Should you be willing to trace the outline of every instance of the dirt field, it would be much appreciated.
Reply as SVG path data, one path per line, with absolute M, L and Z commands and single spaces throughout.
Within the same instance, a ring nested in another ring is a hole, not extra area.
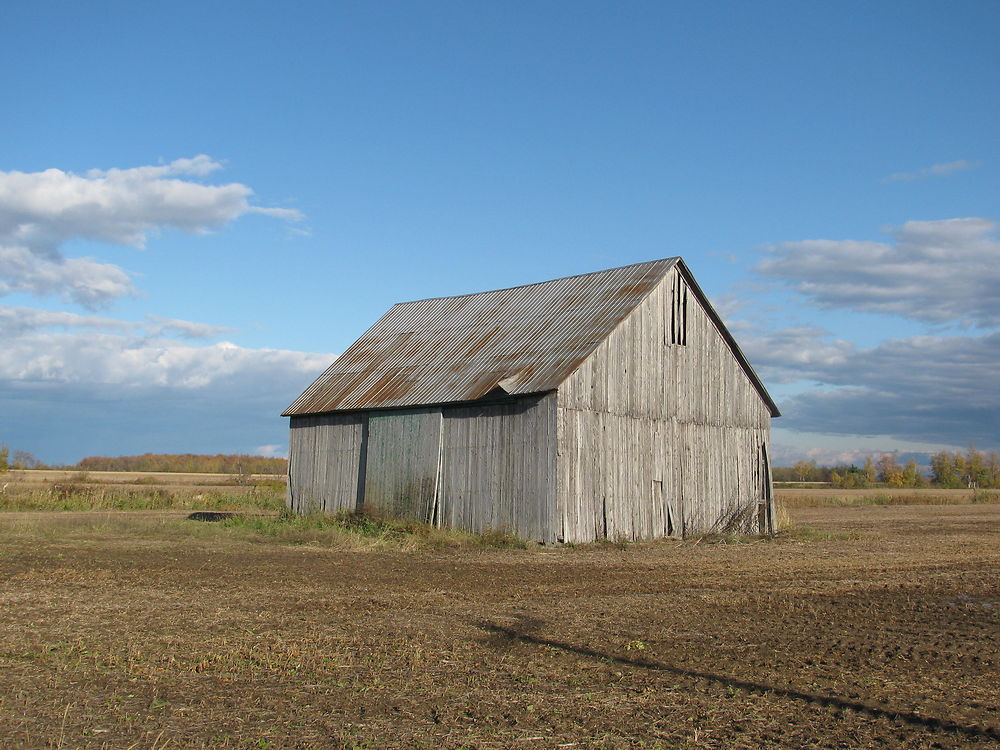
M 520 748 L 997 747 L 1000 734 L 1000 505 L 822 507 L 793 511 L 799 532 L 752 544 L 679 543 L 550 550 L 422 553 L 352 552 L 227 540 L 203 529 L 188 534 L 175 514 L 0 514 L 0 748 L 262 748 L 419 747 Z

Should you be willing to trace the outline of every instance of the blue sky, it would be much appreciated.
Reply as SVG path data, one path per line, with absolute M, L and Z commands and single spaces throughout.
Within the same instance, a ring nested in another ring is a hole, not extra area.
M 786 414 L 775 423 L 776 462 L 852 460 L 859 452 L 1000 446 L 1000 126 L 1000 5 L 994 2 L 465 3 L 39 2 L 0 6 L 0 66 L 7 113 L 0 123 L 0 440 L 54 463 L 89 455 L 152 452 L 283 452 L 288 424 L 276 414 L 395 301 L 508 286 L 680 254 L 718 307 Z

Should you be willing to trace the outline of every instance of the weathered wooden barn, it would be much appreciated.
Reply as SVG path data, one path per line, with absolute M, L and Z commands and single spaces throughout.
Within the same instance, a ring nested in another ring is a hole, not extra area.
M 291 417 L 288 504 L 294 511 L 353 511 L 362 507 L 473 531 L 504 530 L 544 543 L 679 536 L 716 531 L 772 532 L 774 514 L 769 461 L 769 419 L 780 415 L 774 402 L 680 258 L 671 258 L 506 289 L 394 305 L 283 413 Z

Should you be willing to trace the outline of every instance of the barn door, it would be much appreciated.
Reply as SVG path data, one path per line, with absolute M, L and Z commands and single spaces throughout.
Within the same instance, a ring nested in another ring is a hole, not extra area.
M 442 415 L 439 409 L 375 412 L 369 415 L 363 497 L 363 508 L 373 512 L 430 523 L 435 521 L 440 468 Z
M 653 494 L 651 507 L 663 509 L 663 534 L 668 537 L 683 538 L 683 511 L 681 497 L 677 491 L 671 492 L 667 490 L 662 480 L 653 480 L 652 484 Z

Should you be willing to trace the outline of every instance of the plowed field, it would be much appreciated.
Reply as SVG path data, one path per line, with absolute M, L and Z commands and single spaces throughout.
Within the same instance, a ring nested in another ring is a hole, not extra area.
M 947 748 L 1000 746 L 1000 505 L 828 507 L 794 511 L 799 532 L 749 544 L 695 542 L 529 551 L 353 552 L 156 533 L 135 513 L 136 534 L 121 524 L 69 534 L 73 521 L 0 514 L 0 748 L 224 748 L 457 747 L 480 748 L 848 748 Z

